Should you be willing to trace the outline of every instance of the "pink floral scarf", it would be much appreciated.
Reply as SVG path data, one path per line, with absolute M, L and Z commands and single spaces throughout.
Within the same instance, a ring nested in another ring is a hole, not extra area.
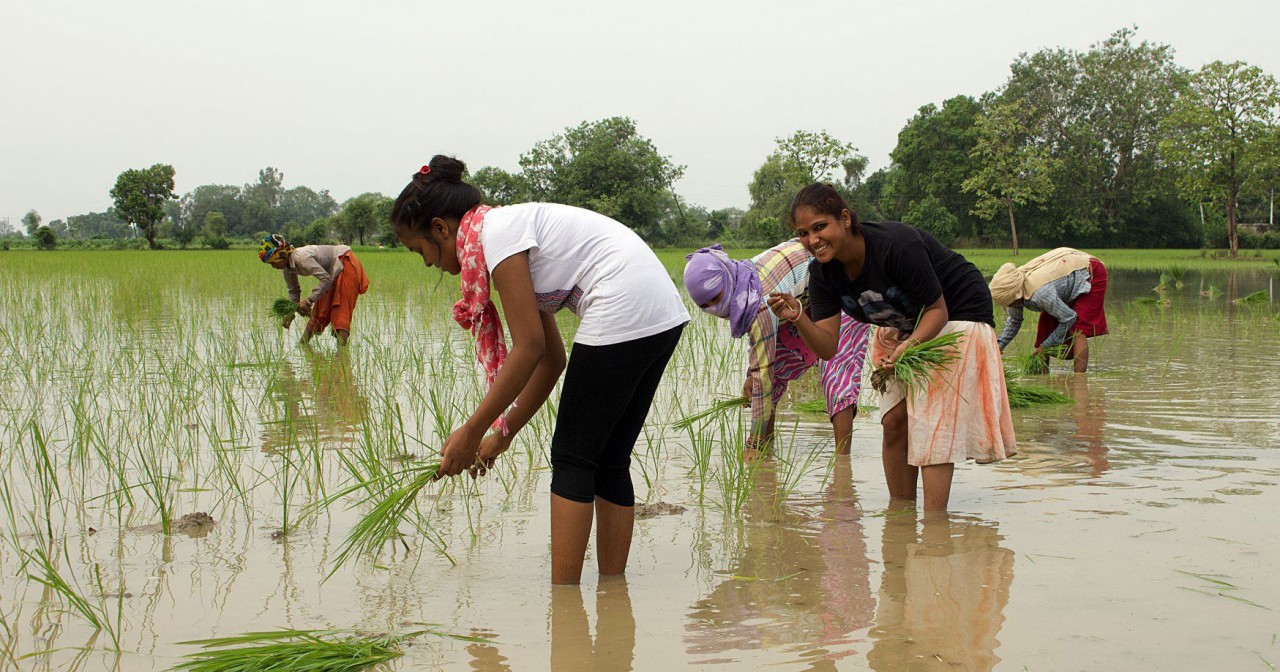
M 461 299 L 453 305 L 453 317 L 458 324 L 471 332 L 476 341 L 476 355 L 485 372 L 486 386 L 491 387 L 505 359 L 507 352 L 500 316 L 492 300 L 489 273 L 480 239 L 485 215 L 492 207 L 478 204 L 462 217 L 457 235 L 456 251 L 460 267 Z M 510 434 L 503 414 L 492 425 L 506 435 Z

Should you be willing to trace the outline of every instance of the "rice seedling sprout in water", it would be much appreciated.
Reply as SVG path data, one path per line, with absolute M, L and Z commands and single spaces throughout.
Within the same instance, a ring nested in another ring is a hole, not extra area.
M 1036 405 L 1070 403 L 1074 401 L 1068 396 L 1044 386 L 1022 384 L 1019 379 L 1021 374 L 1016 370 L 1006 366 L 1005 373 L 1005 379 L 1010 408 L 1025 408 Z
M 705 410 L 683 417 L 672 424 L 673 429 L 686 430 L 698 422 L 721 415 L 749 404 L 749 400 L 744 396 L 730 398 L 726 397 L 718 400 Z
M 341 490 L 315 505 L 319 507 L 328 506 L 340 498 L 364 489 L 369 494 L 361 500 L 360 504 L 372 504 L 372 508 L 355 524 L 345 541 L 341 545 L 333 566 L 326 578 L 330 577 L 355 555 L 374 555 L 387 540 L 399 537 L 398 527 L 422 490 L 438 479 L 439 462 L 435 461 L 419 466 L 376 476 L 369 480 L 359 482 Z

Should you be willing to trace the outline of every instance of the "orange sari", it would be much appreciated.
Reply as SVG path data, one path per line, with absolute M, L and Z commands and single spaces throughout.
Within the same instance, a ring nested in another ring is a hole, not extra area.
M 365 293 L 369 286 L 369 281 L 360 263 L 352 251 L 348 251 L 340 256 L 343 267 L 330 288 L 321 295 L 313 307 L 308 327 L 312 333 L 319 333 L 331 325 L 335 331 L 350 331 L 352 316 L 358 296 Z

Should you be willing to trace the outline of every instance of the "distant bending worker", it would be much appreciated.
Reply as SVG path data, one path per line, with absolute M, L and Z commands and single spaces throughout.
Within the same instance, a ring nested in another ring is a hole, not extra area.
M 310 317 L 302 338 L 304 343 L 330 326 L 339 345 L 346 346 L 349 337 L 353 312 L 358 296 L 365 293 L 369 286 L 369 280 L 350 247 L 343 245 L 311 245 L 294 248 L 281 235 L 273 234 L 264 239 L 259 250 L 259 260 L 282 271 L 290 299 L 298 303 L 298 312 Z M 315 276 L 319 283 L 306 299 L 302 299 L 299 275 Z M 291 316 L 282 323 L 287 328 L 292 320 Z
M 1008 262 L 998 270 L 989 285 L 994 302 L 1006 308 L 1006 323 L 997 341 L 1002 352 L 1021 329 L 1024 307 L 1041 312 L 1037 332 L 1034 354 L 1046 361 L 1054 347 L 1064 345 L 1059 356 L 1064 359 L 1074 360 L 1074 371 L 1081 373 L 1087 371 L 1089 357 L 1087 339 L 1108 333 L 1104 305 L 1107 282 L 1106 267 L 1096 257 L 1074 249 L 1065 247 L 1052 250 L 1033 259 L 1020 267 Z

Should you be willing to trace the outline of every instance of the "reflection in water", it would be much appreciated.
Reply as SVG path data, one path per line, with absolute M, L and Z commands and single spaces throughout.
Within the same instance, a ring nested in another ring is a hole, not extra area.
M 368 401 L 357 386 L 348 351 L 341 348 L 332 358 L 308 348 L 302 348 L 309 375 L 301 377 L 290 362 L 282 362 L 280 372 L 268 387 L 268 394 L 278 407 L 275 419 L 263 422 L 262 448 L 263 452 L 274 452 L 296 446 L 299 438 L 312 442 L 328 439 L 340 442 L 356 433 L 368 414 Z
M 555 670 L 598 670 L 624 672 L 633 670 L 636 626 L 627 584 L 624 576 L 602 576 L 596 591 L 596 635 L 592 638 L 580 586 L 558 585 L 551 588 L 551 646 L 550 669 Z
M 875 643 L 867 659 L 872 669 L 881 672 L 904 670 L 965 670 L 969 672 L 990 670 L 1001 660 L 995 653 L 1012 580 L 1014 552 L 998 545 L 1002 538 L 994 524 L 962 518 L 945 513 L 926 513 L 918 531 L 914 509 L 891 509 L 886 516 L 882 539 L 884 566 L 875 626 L 870 631 Z
M 1098 477 L 1110 470 L 1111 466 L 1107 456 L 1109 451 L 1103 439 L 1103 430 L 1106 424 L 1106 401 L 1102 386 L 1098 384 L 1090 384 L 1089 378 L 1083 374 L 1071 374 L 1068 379 L 1069 394 L 1075 402 L 1072 409 L 1075 423 L 1075 437 L 1077 445 L 1084 451 L 1085 458 L 1090 468 L 1091 476 Z
M 870 626 L 874 601 L 870 593 L 866 544 L 848 456 L 836 456 L 830 487 L 823 497 L 816 534 L 813 522 L 791 507 L 776 502 L 776 473 L 770 464 L 758 470 L 756 488 L 744 509 L 745 540 L 725 579 L 692 608 L 686 639 L 689 653 L 712 657 L 701 662 L 732 660 L 715 658 L 713 654 L 780 647 L 794 652 L 813 669 L 835 669 L 835 661 L 852 654 L 850 633 Z

